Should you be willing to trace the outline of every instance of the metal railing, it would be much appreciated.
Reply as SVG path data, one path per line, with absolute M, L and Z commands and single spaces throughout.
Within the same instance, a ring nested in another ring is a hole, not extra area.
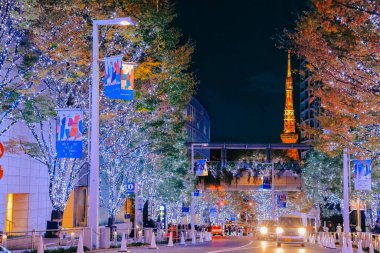
M 70 247 L 77 246 L 79 237 L 85 228 L 72 228 L 68 229 L 62 229 L 42 230 L 20 231 L 15 231 L 3 233 L 1 236 L 0 245 L 5 247 L 10 250 L 32 250 L 37 249 L 39 239 L 42 237 L 43 239 L 43 244 L 44 248 L 49 249 L 53 249 L 61 247 Z

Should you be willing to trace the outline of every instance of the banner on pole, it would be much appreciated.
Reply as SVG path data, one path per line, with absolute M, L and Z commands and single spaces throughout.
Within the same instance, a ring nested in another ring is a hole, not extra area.
M 166 209 L 166 205 L 160 205 L 159 209 L 160 209 L 159 215 L 161 224 L 161 227 L 162 229 L 166 229 L 166 221 L 167 223 L 166 214 L 167 216 Z
M 278 193 L 277 196 L 277 207 L 280 208 L 286 208 L 286 203 L 287 195 L 283 193 Z
M 134 99 L 134 64 L 132 63 L 122 63 L 122 67 L 121 86 L 120 95 L 122 98 L 120 99 L 131 101 Z
M 83 140 L 82 142 L 83 132 L 83 111 L 76 109 L 72 109 L 68 110 L 57 110 L 57 119 L 56 146 L 57 158 L 81 158 L 82 156 Z
M 216 208 L 210 208 L 210 217 L 215 217 L 217 212 Z
M 355 186 L 355 190 L 370 191 L 371 191 L 371 160 L 367 159 L 365 160 L 353 160 L 354 168 L 355 179 L 354 180 Z
M 182 203 L 182 213 L 189 213 L 190 211 L 190 207 L 184 205 L 186 204 Z
M 134 63 L 122 63 L 122 56 L 115 56 L 113 57 L 106 57 L 105 60 L 104 83 L 104 90 L 105 96 L 112 99 L 133 100 L 134 94 Z
M 196 165 L 196 176 L 208 176 L 207 161 L 206 159 L 201 159 L 203 160 L 197 160 Z
M 264 176 L 263 178 L 263 182 L 261 186 L 262 189 L 271 189 L 271 181 L 269 176 Z

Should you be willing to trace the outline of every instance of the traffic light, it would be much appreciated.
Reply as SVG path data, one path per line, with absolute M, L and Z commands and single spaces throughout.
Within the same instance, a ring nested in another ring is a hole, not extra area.
M 249 201 L 248 204 L 249 206 L 253 206 L 253 202 L 251 201 Z
M 220 207 L 224 205 L 224 202 L 223 201 L 219 201 L 218 204 L 219 208 Z

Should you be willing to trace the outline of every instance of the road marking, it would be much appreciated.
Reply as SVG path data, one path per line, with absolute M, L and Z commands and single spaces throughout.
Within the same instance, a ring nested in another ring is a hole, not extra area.
M 256 246 L 251 247 L 247 247 L 250 246 L 253 242 L 254 241 L 249 241 L 251 242 L 247 244 L 242 246 L 230 248 L 214 251 L 210 251 L 206 253 L 214 253 L 229 252 L 237 250 L 256 249 L 259 248 L 266 248 L 270 246 L 275 246 L 275 244 L 268 244 Z
M 241 249 L 245 249 L 243 248 L 247 247 L 253 243 L 253 241 L 251 241 L 247 244 L 242 246 L 230 248 L 220 250 L 214 251 L 210 251 L 206 253 L 216 253 L 225 252 Z

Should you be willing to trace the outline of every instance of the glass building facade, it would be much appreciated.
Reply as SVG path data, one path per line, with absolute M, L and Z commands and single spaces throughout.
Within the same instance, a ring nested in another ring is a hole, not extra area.
M 311 128 L 320 128 L 319 123 L 317 118 L 319 113 L 320 107 L 320 99 L 314 96 L 311 87 L 312 81 L 307 71 L 306 72 L 305 62 L 301 63 L 301 68 L 305 70 L 305 75 L 301 77 L 300 88 L 300 121 L 301 125 L 310 127 Z M 313 136 L 308 133 L 301 131 L 301 143 L 307 143 L 313 140 L 314 136 Z
M 208 114 L 204 107 L 200 103 L 198 100 L 193 97 L 187 107 L 186 112 L 187 122 L 186 126 L 187 130 L 188 140 L 189 143 L 210 143 L 210 119 Z M 195 150 L 195 159 L 210 159 L 210 150 Z

